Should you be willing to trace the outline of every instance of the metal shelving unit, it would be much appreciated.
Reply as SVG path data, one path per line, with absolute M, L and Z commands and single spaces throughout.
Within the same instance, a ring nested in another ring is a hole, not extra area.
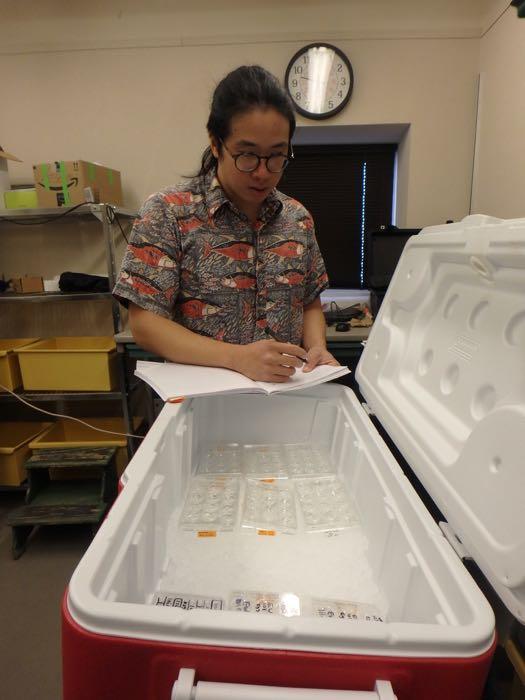
M 118 214 L 129 217 L 136 217 L 137 213 L 133 210 L 110 204 L 102 203 L 86 203 L 71 211 L 64 207 L 42 208 L 0 209 L 0 218 L 22 219 L 25 218 L 45 218 L 53 219 L 62 216 L 94 215 L 100 218 L 103 209 L 108 206 Z
M 1 244 L 1 232 L 4 227 L 21 225 L 24 221 L 29 225 L 43 225 L 63 219 L 96 219 L 101 223 L 102 229 L 109 286 L 111 291 L 116 281 L 117 271 L 116 266 L 115 239 L 117 235 L 122 235 L 120 223 L 120 219 L 135 219 L 138 213 L 129 209 L 105 203 L 93 204 L 88 203 L 72 209 L 56 208 L 17 209 L 11 210 L 0 209 L 0 246 Z M 127 399 L 123 361 L 119 365 L 119 390 L 99 392 L 38 392 L 24 391 L 16 392 L 20 397 L 31 403 L 53 402 L 59 404 L 66 401 L 120 400 L 127 432 L 132 432 Z M 119 305 L 110 292 L 101 293 L 93 292 L 64 293 L 60 292 L 43 292 L 26 294 L 12 293 L 0 294 L 0 303 L 36 303 L 76 301 L 111 300 L 114 332 L 118 333 L 121 329 L 121 321 Z M 9 394 L 0 394 L 0 403 L 18 400 Z
M 38 392 L 30 391 L 16 391 L 15 394 L 26 401 L 33 403 L 39 403 L 63 401 L 71 400 L 78 401 L 107 400 L 114 400 L 121 399 L 122 395 L 120 391 L 115 391 L 93 392 L 89 391 L 81 392 L 69 391 L 65 392 L 43 391 Z M 10 394 L 0 393 L 0 402 L 12 401 L 16 399 Z
M 108 299 L 112 296 L 110 292 L 88 293 L 79 292 L 75 293 L 50 292 L 32 293 L 12 293 L 8 292 L 0 295 L 0 303 L 5 302 L 25 302 L 29 301 L 34 302 L 61 301 L 86 301 L 93 300 Z
M 88 203 L 71 209 L 55 208 L 15 209 L 11 210 L 0 209 L 0 234 L 3 227 L 7 225 L 19 225 L 26 221 L 28 225 L 42 225 L 66 218 L 96 218 L 101 223 L 104 241 L 106 264 L 110 290 L 116 282 L 115 235 L 120 233 L 119 218 L 132 219 L 137 216 L 137 212 L 129 209 L 105 203 L 93 204 Z M 98 295 L 78 293 L 72 294 L 56 293 L 22 294 L 6 294 L 0 295 L 0 301 L 27 301 L 36 302 L 80 299 L 84 300 L 110 298 L 110 293 Z M 116 334 L 120 331 L 120 314 L 118 302 L 113 300 L 112 309 L 114 330 Z

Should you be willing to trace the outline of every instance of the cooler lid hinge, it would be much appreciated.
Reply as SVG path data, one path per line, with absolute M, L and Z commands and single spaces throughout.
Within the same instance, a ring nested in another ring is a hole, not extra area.
M 464 546 L 463 544 L 447 521 L 440 521 L 439 526 L 445 537 L 456 553 L 461 560 L 472 560 L 472 557 Z
M 373 411 L 369 405 L 365 402 L 362 402 L 362 406 L 368 416 L 373 416 L 375 415 Z

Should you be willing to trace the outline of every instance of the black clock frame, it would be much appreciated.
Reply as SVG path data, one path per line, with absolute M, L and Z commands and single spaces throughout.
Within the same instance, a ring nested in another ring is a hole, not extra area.
M 321 120 L 329 118 L 339 113 L 347 104 L 353 92 L 354 84 L 354 78 L 353 69 L 349 59 L 338 47 L 324 42 L 316 42 L 307 45 L 298 50 L 289 61 L 285 74 L 285 88 L 293 104 L 296 111 L 303 116 L 310 119 Z M 325 47 L 333 50 L 336 54 L 344 63 L 348 70 L 350 78 L 350 83 L 348 93 L 340 104 L 335 108 L 327 112 L 317 113 L 310 112 L 297 105 L 291 94 L 288 84 L 288 80 L 292 66 L 299 57 L 311 49 L 317 47 Z

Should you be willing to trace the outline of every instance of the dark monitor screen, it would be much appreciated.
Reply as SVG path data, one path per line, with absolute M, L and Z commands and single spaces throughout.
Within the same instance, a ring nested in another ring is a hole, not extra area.
M 365 280 L 365 287 L 372 289 L 386 289 L 389 284 L 406 243 L 410 237 L 417 234 L 421 229 L 399 229 L 393 227 L 369 232 L 365 237 L 364 260 Z

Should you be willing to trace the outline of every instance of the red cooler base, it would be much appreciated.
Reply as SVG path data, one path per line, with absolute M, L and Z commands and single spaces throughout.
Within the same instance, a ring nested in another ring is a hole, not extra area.
M 485 654 L 472 658 L 421 658 L 331 654 L 183 644 L 101 635 L 86 631 L 75 622 L 67 609 L 66 594 L 63 601 L 62 618 L 63 700 L 170 700 L 172 687 L 181 668 L 196 668 L 196 680 L 202 681 L 329 689 L 372 691 L 376 680 L 390 680 L 398 700 L 480 700 L 496 643 Z

